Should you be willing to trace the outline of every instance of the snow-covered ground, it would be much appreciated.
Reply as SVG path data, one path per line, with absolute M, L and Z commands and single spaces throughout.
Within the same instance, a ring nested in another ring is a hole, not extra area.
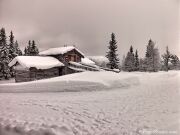
M 7 84 L 11 83 L 15 83 L 15 79 L 13 78 L 12 78 L 8 80 L 0 80 L 0 84 L 6 84 L 9 83 Z
M 26 134 L 31 135 L 46 134 L 51 135 L 55 134 L 60 135 L 150 135 L 150 133 L 168 135 L 179 135 L 179 106 L 180 76 L 180 72 L 176 71 L 170 71 L 172 72 L 146 73 L 142 73 L 138 72 L 132 73 L 94 72 L 84 72 L 40 81 L 21 83 L 0 84 L 0 134 L 5 135 L 22 135 Z

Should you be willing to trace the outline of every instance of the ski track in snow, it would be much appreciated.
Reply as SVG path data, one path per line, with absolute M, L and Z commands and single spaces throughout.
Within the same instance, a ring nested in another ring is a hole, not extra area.
M 48 129 L 52 132 L 58 135 L 145 135 L 141 131 L 145 129 L 148 130 L 158 129 L 156 130 L 174 131 L 178 132 L 179 119 L 179 106 L 180 72 L 172 72 L 168 73 L 154 73 L 150 74 L 134 73 L 139 77 L 140 84 L 138 85 L 126 88 L 115 88 L 110 90 L 85 92 L 77 92 L 37 93 L 0 93 L 0 123 L 4 126 L 8 125 L 12 126 L 21 127 L 28 131 L 32 129 L 37 130 L 42 129 L 40 128 Z

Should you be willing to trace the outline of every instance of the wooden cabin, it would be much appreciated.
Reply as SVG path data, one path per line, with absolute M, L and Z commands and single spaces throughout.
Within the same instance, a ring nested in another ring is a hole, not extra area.
M 33 56 L 18 56 L 10 62 L 9 65 L 11 68 L 13 65 L 15 72 L 15 81 L 18 82 L 24 82 L 31 81 L 48 78 L 55 77 L 59 76 L 63 74 L 62 72 L 64 67 L 64 64 L 60 62 L 60 61 L 55 58 L 51 57 Z
M 63 68 L 62 73 L 64 75 L 73 73 L 82 72 L 81 70 L 75 70 L 71 68 L 69 68 L 69 62 L 75 62 L 80 63 L 82 58 L 84 58 L 84 54 L 76 48 L 73 46 L 63 46 L 65 47 L 51 48 L 50 49 L 40 52 L 39 54 L 42 56 L 49 56 L 53 57 L 57 59 L 65 65 L 65 68 Z
M 14 68 L 15 72 L 15 81 L 18 82 L 24 82 L 42 79 L 60 76 L 63 75 L 69 74 L 86 71 L 99 71 L 95 65 L 94 64 L 96 64 L 87 58 L 85 58 L 83 53 L 73 46 L 65 46 L 67 47 L 52 48 L 45 51 L 38 53 L 41 55 L 39 56 L 18 56 L 12 60 L 9 64 L 9 66 Z
M 70 61 L 77 62 L 81 62 L 81 59 L 84 58 L 84 54 L 76 48 L 73 46 L 64 46 L 66 47 L 51 48 L 47 50 L 40 52 L 39 54 L 43 56 L 51 56 L 56 58 L 61 61 L 61 62 L 65 64 L 69 62 Z

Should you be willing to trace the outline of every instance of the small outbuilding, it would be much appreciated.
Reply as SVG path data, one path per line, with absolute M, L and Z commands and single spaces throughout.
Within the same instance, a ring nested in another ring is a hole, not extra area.
M 53 57 L 45 56 L 47 57 L 41 56 L 18 56 L 12 60 L 9 64 L 9 66 L 14 68 L 15 72 L 15 81 L 18 82 L 24 82 L 36 80 L 48 78 L 60 76 L 64 73 L 61 72 L 63 72 L 64 64 L 62 63 L 57 59 Z

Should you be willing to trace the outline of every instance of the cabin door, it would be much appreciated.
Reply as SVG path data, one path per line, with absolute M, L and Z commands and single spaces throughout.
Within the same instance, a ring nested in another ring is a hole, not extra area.
M 59 76 L 62 76 L 63 74 L 63 68 L 59 68 Z

